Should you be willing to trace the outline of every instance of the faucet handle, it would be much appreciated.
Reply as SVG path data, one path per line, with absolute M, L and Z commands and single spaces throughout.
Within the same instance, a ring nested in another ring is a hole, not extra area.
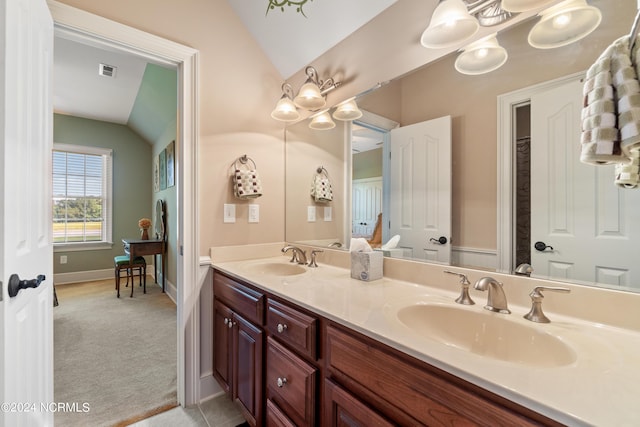
M 308 265 L 310 267 L 318 267 L 317 263 L 316 262 L 316 254 L 318 253 L 325 252 L 322 250 L 314 249 L 316 250 L 312 250 L 310 254 L 310 259 Z
M 460 283 L 462 286 L 460 296 L 454 302 L 465 305 L 474 305 L 475 303 L 471 298 L 469 294 L 469 290 L 470 282 L 465 274 L 455 272 L 447 270 L 444 270 L 445 273 L 456 275 L 460 277 Z
M 537 286 L 533 290 L 529 295 L 532 301 L 532 306 L 530 311 L 522 317 L 528 320 L 539 323 L 550 323 L 549 318 L 543 313 L 542 308 L 542 300 L 544 297 L 541 291 L 552 291 L 556 292 L 569 293 L 570 289 L 562 287 L 554 287 Z

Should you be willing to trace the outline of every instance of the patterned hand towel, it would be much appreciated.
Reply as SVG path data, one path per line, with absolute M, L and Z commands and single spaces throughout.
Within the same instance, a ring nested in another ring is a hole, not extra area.
M 640 86 L 636 72 L 631 62 L 628 36 L 624 36 L 612 43 L 589 69 L 587 73 L 583 90 L 584 98 L 584 106 L 582 112 L 581 161 L 585 163 L 598 164 L 628 164 L 631 160 L 631 150 L 640 144 Z
M 247 159 L 253 163 L 253 169 L 248 166 L 246 159 L 244 162 L 239 159 L 234 163 L 235 170 L 232 177 L 233 183 L 234 196 L 240 199 L 253 199 L 262 196 L 262 187 L 258 172 L 254 161 L 250 159 Z
M 312 182 L 311 191 L 311 196 L 314 198 L 315 202 L 322 203 L 329 202 L 333 200 L 332 188 L 330 180 L 327 174 L 317 173 L 314 177 Z
M 633 155 L 631 164 L 615 164 L 615 184 L 620 187 L 625 188 L 636 188 L 640 183 L 640 151 L 635 150 L 630 153 Z

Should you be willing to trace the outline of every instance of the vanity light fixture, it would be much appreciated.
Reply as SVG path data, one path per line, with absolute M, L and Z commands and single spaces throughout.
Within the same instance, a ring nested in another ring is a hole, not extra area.
M 496 34 L 493 34 L 474 42 L 465 47 L 457 58 L 454 65 L 457 71 L 463 74 L 472 75 L 477 75 L 487 73 L 495 70 L 502 66 L 506 61 L 508 57 L 507 51 L 499 44 L 496 38 Z
M 312 116 L 311 121 L 309 125 L 310 128 L 316 130 L 326 130 L 333 129 L 336 125 L 331 118 L 327 110 Z
M 502 9 L 511 12 L 518 13 L 528 11 L 545 5 L 552 2 L 554 0 L 502 0 L 501 5 Z
M 276 105 L 275 109 L 271 112 L 271 117 L 277 120 L 288 122 L 289 121 L 295 121 L 299 119 L 300 115 L 293 101 L 293 91 L 292 86 L 288 83 L 284 83 L 282 86 L 283 95 Z
M 352 98 L 339 104 L 338 105 L 333 113 L 333 118 L 337 120 L 346 121 L 350 121 L 355 120 L 362 117 L 363 113 L 360 111 L 354 98 Z
M 307 79 L 296 96 L 293 101 L 296 106 L 307 110 L 316 110 L 322 108 L 326 105 L 325 97 L 328 92 L 340 86 L 341 82 L 335 82 L 332 77 L 324 81 L 318 79 L 317 71 L 311 65 L 305 68 L 305 74 L 307 75 Z
M 549 49 L 568 45 L 585 37 L 598 27 L 602 19 L 602 15 L 599 9 L 593 6 L 589 6 L 585 0 L 566 0 L 540 12 L 541 20 L 533 26 L 528 36 L 528 41 L 531 46 L 541 49 Z
M 307 79 L 300 89 L 295 97 L 292 86 L 288 83 L 284 83 L 282 86 L 283 95 L 272 112 L 271 117 L 277 120 L 289 122 L 298 120 L 300 116 L 298 108 L 311 111 L 316 111 L 326 106 L 326 94 L 332 90 L 340 86 L 342 82 L 337 82 L 332 78 L 324 80 L 319 80 L 317 72 L 314 67 L 308 66 L 305 70 Z
M 461 0 L 443 0 L 435 9 L 428 26 L 424 31 L 421 37 L 421 43 L 424 47 L 431 48 L 445 48 L 452 47 L 463 42 L 473 36 L 479 30 L 479 23 L 469 12 L 465 3 Z

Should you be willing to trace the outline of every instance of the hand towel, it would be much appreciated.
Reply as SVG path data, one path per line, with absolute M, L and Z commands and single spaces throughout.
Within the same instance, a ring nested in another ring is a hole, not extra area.
M 238 159 L 234 164 L 235 170 L 232 177 L 233 183 L 234 196 L 240 199 L 253 199 L 262 196 L 262 187 L 260 178 L 254 161 L 250 159 L 244 160 Z M 248 161 L 253 162 L 253 169 L 248 165 Z
M 314 175 L 311 188 L 311 196 L 314 198 L 315 202 L 322 203 L 329 202 L 333 200 L 333 196 L 331 183 L 329 178 L 324 168 L 322 168 L 321 171 Z
M 631 152 L 632 158 L 632 162 L 629 164 L 615 164 L 615 184 L 620 187 L 625 188 L 636 188 L 640 183 L 640 150 L 635 150 Z
M 582 113 L 582 131 L 581 140 L 582 146 L 580 160 L 585 163 L 598 164 L 628 164 L 631 160 L 631 151 L 635 148 L 640 148 L 640 85 L 636 71 L 630 57 L 628 36 L 624 36 L 612 43 L 588 70 L 583 88 L 584 102 Z

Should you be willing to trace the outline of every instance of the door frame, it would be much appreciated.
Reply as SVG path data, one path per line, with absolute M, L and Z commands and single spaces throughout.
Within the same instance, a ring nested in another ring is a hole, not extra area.
M 197 322 L 199 315 L 198 292 L 199 275 L 198 200 L 198 165 L 197 156 L 199 143 L 198 102 L 199 51 L 85 11 L 51 0 L 46 0 L 54 21 L 54 33 L 94 46 L 122 51 L 143 57 L 153 63 L 176 66 L 178 74 L 178 113 L 176 153 L 178 245 L 177 276 L 177 397 L 179 404 L 184 406 L 196 403 L 199 399 L 198 381 L 199 377 L 199 326 Z
M 517 107 L 531 103 L 530 98 L 536 94 L 556 88 L 585 75 L 585 72 L 577 72 L 569 75 L 523 88 L 498 96 L 497 109 L 498 147 L 497 195 L 497 272 L 511 274 L 514 270 L 515 206 L 516 201 L 514 181 L 515 177 L 514 159 L 515 153 L 513 141 L 515 140 L 515 112 Z

